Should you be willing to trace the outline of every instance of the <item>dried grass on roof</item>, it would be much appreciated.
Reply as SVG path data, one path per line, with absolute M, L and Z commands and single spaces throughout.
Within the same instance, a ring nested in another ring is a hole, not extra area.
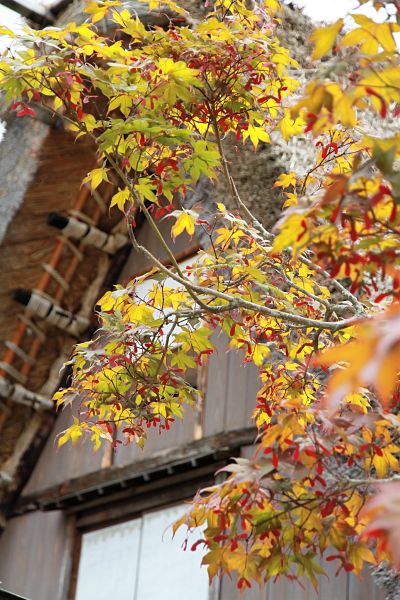
M 0 263 L 3 267 L 0 273 L 0 351 L 2 355 L 6 348 L 4 342 L 12 339 L 18 320 L 18 316 L 24 308 L 12 299 L 12 290 L 18 287 L 34 288 L 43 272 L 42 264 L 49 262 L 54 249 L 58 232 L 47 225 L 46 220 L 49 211 L 67 211 L 76 199 L 83 178 L 93 165 L 95 159 L 91 145 L 83 140 L 75 143 L 68 133 L 52 130 L 44 141 L 39 155 L 38 170 L 25 196 L 23 205 L 18 211 L 8 229 L 0 250 Z M 64 335 L 52 329 L 40 353 L 26 385 L 30 389 L 38 390 L 45 383 L 50 367 L 58 354 Z M 13 445 L 29 420 L 31 413 L 30 409 L 14 405 L 1 434 L 0 464 L 11 454 Z M 84 278 L 91 279 L 93 270 L 93 261 L 85 266 L 79 277 L 80 290 L 73 284 L 73 294 L 68 294 L 68 302 L 77 305 L 80 296 L 85 288 Z M 29 353 L 32 336 L 25 336 L 22 348 Z M 65 269 L 70 257 L 67 250 L 60 264 L 60 270 Z M 21 360 L 17 359 L 12 365 L 21 368 Z M 12 159 L 12 153 L 17 152 L 17 148 L 10 147 L 9 151 Z M 15 163 L 19 159 L 15 156 Z M 48 291 L 52 293 L 51 286 Z
M 49 131 L 48 125 L 32 119 L 20 119 L 9 113 L 6 119 L 6 133 L 0 144 L 0 179 L 1 183 L 0 198 L 0 243 L 4 237 L 9 224 L 22 203 L 27 189 L 37 168 L 40 149 Z

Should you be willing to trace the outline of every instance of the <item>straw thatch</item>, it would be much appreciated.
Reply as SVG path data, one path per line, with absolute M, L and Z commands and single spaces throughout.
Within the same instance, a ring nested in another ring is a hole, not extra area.
M 39 151 L 43 142 L 49 131 L 49 126 L 33 119 L 19 119 L 9 114 L 5 122 L 6 128 L 5 136 L 0 145 L 0 179 L 1 183 L 0 198 L 0 242 L 2 241 L 9 225 L 15 214 L 21 205 L 28 186 L 37 168 Z

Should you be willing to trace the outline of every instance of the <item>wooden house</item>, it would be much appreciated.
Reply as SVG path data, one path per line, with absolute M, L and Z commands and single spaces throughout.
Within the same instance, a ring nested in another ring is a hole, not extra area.
M 226 352 L 220 339 L 220 351 L 193 375 L 197 386 L 204 394 L 204 403 L 164 435 L 151 434 L 143 451 L 132 445 L 114 449 L 106 444 L 95 454 L 89 444 L 56 448 L 55 437 L 72 420 L 69 408 L 56 416 L 49 399 L 62 382 L 59 372 L 77 339 L 84 339 L 95 324 L 93 308 L 100 295 L 119 281 L 145 271 L 149 266 L 121 238 L 110 253 L 66 236 L 61 230 L 48 225 L 48 220 L 71 218 L 115 236 L 125 235 L 117 214 L 108 213 L 107 202 L 112 190 L 105 185 L 94 195 L 81 182 L 97 160 L 93 148 L 84 138 L 76 142 L 60 123 L 37 119 L 18 119 L 8 116 L 6 136 L 0 145 L 0 235 L 1 284 L 0 289 L 0 496 L 1 500 L 0 577 L 0 587 L 33 600 L 216 600 L 306 600 L 317 597 L 315 590 L 284 581 L 240 594 L 232 580 L 216 581 L 209 587 L 206 569 L 200 566 L 201 554 L 182 551 L 179 537 L 171 543 L 168 527 L 181 513 L 183 503 L 199 489 L 213 482 L 215 472 L 234 456 L 252 456 L 255 432 L 250 416 L 258 385 L 257 371 L 243 365 L 241 356 Z M 285 159 L 264 146 L 256 155 L 232 148 L 229 154 L 242 192 L 252 199 L 253 207 L 263 220 L 271 223 L 280 209 L 270 189 L 272 176 L 285 168 Z M 324 600 L 377 600 L 382 597 L 368 574 L 359 582 L 351 574 L 321 579 L 319 597 Z M 225 191 L 203 182 L 187 202 L 212 202 Z M 202 242 L 182 238 L 171 248 L 180 261 L 189 260 Z M 309 24 L 299 27 L 300 14 L 289 14 L 287 34 L 303 43 Z M 137 237 L 162 258 L 163 254 L 143 222 Z M 66 12 L 57 18 L 79 17 L 80 3 L 61 2 Z M 201 15 L 201 5 L 191 4 L 196 17 Z M 253 176 L 255 170 L 261 174 L 256 180 Z M 53 320 L 44 317 L 55 312 Z

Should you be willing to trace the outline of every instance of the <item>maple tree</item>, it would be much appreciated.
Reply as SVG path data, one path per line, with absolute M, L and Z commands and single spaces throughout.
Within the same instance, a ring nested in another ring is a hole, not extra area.
M 280 575 L 295 579 L 304 574 L 315 584 L 323 569 L 317 559 L 322 556 L 337 562 L 338 570 L 361 572 L 364 563 L 400 565 L 399 399 L 400 319 L 399 233 L 400 69 L 396 35 L 400 30 L 400 3 L 374 0 L 386 17 L 379 23 L 361 14 L 352 14 L 350 29 L 343 20 L 314 30 L 312 35 L 314 76 L 304 84 L 298 64 L 278 40 L 275 30 L 283 14 L 278 0 L 261 0 L 250 9 L 243 1 L 216 0 L 203 22 L 187 24 L 185 11 L 170 1 L 149 0 L 149 9 L 169 15 L 169 27 L 145 27 L 135 14 L 115 0 L 88 4 L 88 22 L 15 34 L 3 28 L 1 32 L 18 40 L 0 60 L 1 87 L 18 116 L 34 115 L 34 102 L 61 115 L 78 137 L 88 135 L 96 145 L 99 163 L 86 179 L 94 190 L 107 181 L 116 186 L 111 203 L 125 214 L 132 245 L 155 265 L 150 272 L 110 291 L 99 302 L 100 334 L 91 342 L 79 344 L 73 357 L 73 386 L 55 394 L 58 405 L 76 403 L 79 416 L 59 439 L 60 445 L 88 434 L 97 449 L 103 438 L 113 443 L 130 442 L 144 445 L 148 428 L 165 429 L 198 401 L 198 393 L 187 381 L 187 374 L 215 351 L 213 331 L 225 333 L 229 351 L 239 351 L 259 369 L 261 385 L 252 414 L 259 433 L 257 452 L 252 460 L 239 459 L 227 467 L 224 481 L 198 494 L 177 527 L 202 528 L 199 541 L 210 574 L 237 572 L 240 589 Z M 287 140 L 299 135 L 312 158 L 305 174 L 283 173 L 275 183 L 285 197 L 285 207 L 274 230 L 269 232 L 246 207 L 246 198 L 240 197 L 224 149 L 227 138 L 255 146 L 269 143 L 275 135 Z M 172 237 L 201 231 L 209 239 L 190 266 L 182 270 L 160 232 L 159 220 L 170 218 Z M 187 209 L 181 199 L 204 178 L 224 177 L 231 208 L 219 203 L 213 215 L 197 206 Z M 136 240 L 134 216 L 141 211 L 170 259 L 167 266 Z M 107 16 L 109 33 L 103 35 L 96 24 Z

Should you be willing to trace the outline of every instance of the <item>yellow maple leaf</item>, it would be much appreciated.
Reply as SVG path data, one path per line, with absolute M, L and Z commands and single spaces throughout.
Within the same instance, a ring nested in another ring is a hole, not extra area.
M 110 205 L 110 207 L 117 206 L 119 210 L 123 211 L 126 202 L 129 198 L 130 194 L 129 190 L 126 187 L 124 190 L 120 190 L 114 195 L 113 196 Z
M 246 140 L 248 136 L 256 149 L 260 140 L 265 143 L 270 143 L 270 137 L 268 133 L 264 128 L 255 126 L 253 125 L 249 125 L 247 130 L 243 131 L 243 139 Z
M 353 99 L 346 94 L 342 94 L 339 98 L 335 99 L 334 106 L 334 110 L 335 118 L 339 121 L 346 127 L 355 127 L 357 120 L 356 115 L 353 106 Z
M 98 300 L 97 304 L 103 311 L 107 311 L 112 310 L 115 304 L 115 300 L 112 295 L 112 291 L 107 291 L 104 295 L 100 300 Z
M 274 187 L 281 187 L 285 189 L 291 186 L 295 186 L 296 184 L 296 176 L 294 172 L 290 172 L 288 173 L 284 173 L 280 175 L 274 185 Z
M 279 128 L 285 141 L 287 141 L 292 137 L 297 135 L 303 132 L 306 123 L 303 118 L 299 117 L 293 117 L 289 109 L 285 109 L 284 116 L 279 123 Z
M 85 12 L 91 15 L 91 19 L 93 23 L 95 23 L 106 17 L 107 14 L 110 8 L 113 7 L 119 6 L 120 2 L 118 1 L 108 1 L 99 3 L 94 1 L 84 8 L 84 12 Z
M 82 430 L 82 426 L 76 417 L 74 417 L 74 424 L 67 428 L 63 433 L 58 439 L 58 447 L 62 446 L 70 440 L 73 446 L 83 435 Z
M 355 574 L 359 574 L 363 567 L 364 561 L 372 564 L 376 564 L 376 559 L 371 551 L 368 547 L 364 542 L 358 542 L 350 547 L 349 556 L 350 562 L 354 567 Z
M 194 217 L 190 212 L 186 211 L 182 211 L 172 228 L 171 232 L 174 239 L 179 235 L 185 231 L 191 236 L 194 234 L 195 228 L 195 223 L 196 221 Z
M 330 51 L 334 45 L 338 35 L 343 25 L 343 19 L 339 19 L 337 22 L 331 25 L 320 28 L 315 29 L 311 35 L 310 40 L 314 43 L 314 47 L 312 55 L 312 59 L 319 59 Z
M 92 190 L 95 190 L 102 182 L 103 181 L 107 181 L 108 183 L 107 169 L 103 168 L 98 168 L 93 170 L 85 177 L 83 181 L 86 183 L 86 182 L 90 182 L 90 183 Z

